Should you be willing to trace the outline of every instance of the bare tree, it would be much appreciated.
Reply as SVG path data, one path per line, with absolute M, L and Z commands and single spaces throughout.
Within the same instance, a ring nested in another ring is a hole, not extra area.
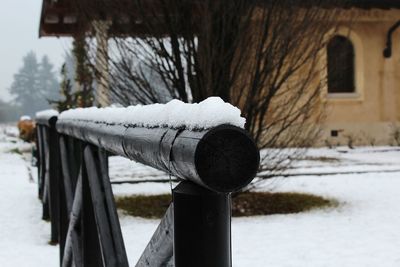
M 326 33 L 336 29 L 340 9 L 331 8 L 336 3 L 324 0 L 308 1 L 282 0 L 159 0 L 147 1 L 137 0 L 116 1 L 98 0 L 95 6 L 76 2 L 89 21 L 102 20 L 111 20 L 109 48 L 110 91 L 114 100 L 124 105 L 165 102 L 175 97 L 186 102 L 198 102 L 210 96 L 219 96 L 226 101 L 240 107 L 247 120 L 245 127 L 264 151 L 262 168 L 258 177 L 270 177 L 284 169 L 300 152 L 299 148 L 311 146 L 319 132 L 318 125 L 323 116 L 320 94 L 326 82 L 325 72 L 319 61 L 326 44 Z M 96 42 L 92 41 L 92 52 L 89 56 L 94 57 Z

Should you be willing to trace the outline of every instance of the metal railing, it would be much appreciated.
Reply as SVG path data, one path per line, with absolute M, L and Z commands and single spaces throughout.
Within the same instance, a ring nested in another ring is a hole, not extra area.
M 57 122 L 57 116 L 47 117 L 37 118 L 39 178 L 39 195 L 43 202 L 44 218 L 51 219 L 51 242 L 60 242 L 60 266 L 128 266 L 127 257 L 108 173 L 108 152 L 131 159 L 167 172 L 183 180 L 173 189 L 172 196 L 173 201 L 136 265 L 143 266 L 214 267 L 231 266 L 231 192 L 239 190 L 248 184 L 256 174 L 259 162 L 259 152 L 253 141 L 244 130 L 233 126 L 223 125 L 209 129 L 196 131 L 158 127 L 150 128 L 121 125 L 92 121 L 70 120 L 62 119 Z
M 58 140 L 58 134 L 55 128 L 57 117 L 55 116 L 50 116 L 48 117 L 42 117 L 36 118 L 36 143 L 37 155 L 38 177 L 38 195 L 43 204 L 43 208 L 42 219 L 47 220 L 51 219 L 51 234 L 50 243 L 54 244 L 58 242 L 59 214 L 59 182 L 60 178 L 59 173 L 59 148 L 57 144 Z

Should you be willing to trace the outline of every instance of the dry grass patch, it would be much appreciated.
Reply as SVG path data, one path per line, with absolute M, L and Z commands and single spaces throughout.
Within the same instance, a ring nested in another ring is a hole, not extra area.
M 308 211 L 314 209 L 319 209 L 337 206 L 337 201 L 310 194 L 289 192 L 287 193 L 252 192 L 251 192 L 238 194 L 233 200 L 233 216 L 237 217 L 248 216 L 261 215 L 284 214 L 296 213 Z
M 117 208 L 122 210 L 128 214 L 128 215 L 147 218 L 161 218 L 165 213 L 172 199 L 172 196 L 168 194 L 161 195 L 152 195 L 148 196 L 142 195 L 137 195 L 122 197 L 117 197 L 116 202 Z
M 316 161 L 328 163 L 337 163 L 342 161 L 339 158 L 323 156 L 307 156 L 302 158 L 299 160 L 310 161 Z
M 337 206 L 337 201 L 310 194 L 298 193 L 279 193 L 257 192 L 249 192 L 247 193 L 242 193 L 234 197 L 232 203 L 232 208 L 233 216 L 237 217 L 261 215 L 284 214 L 296 213 L 308 211 L 314 209 L 328 208 Z M 138 195 L 123 197 L 117 197 L 116 202 L 117 208 L 122 210 L 129 215 L 134 216 L 148 218 L 161 218 L 165 213 L 172 199 L 171 195 L 165 194 L 161 195 L 154 195 L 150 196 Z

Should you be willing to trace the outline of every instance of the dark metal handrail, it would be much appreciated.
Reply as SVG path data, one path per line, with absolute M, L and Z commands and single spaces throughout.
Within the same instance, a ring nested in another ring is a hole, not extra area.
M 259 152 L 253 141 L 243 129 L 228 125 L 222 125 L 209 129 L 193 130 L 158 127 L 149 128 L 90 121 L 53 118 L 39 118 L 37 122 L 39 161 L 39 193 L 43 202 L 44 211 L 49 211 L 47 216 L 52 222 L 52 242 L 60 242 L 60 266 L 128 266 L 127 258 L 108 174 L 108 152 L 131 159 L 167 172 L 183 180 L 173 191 L 173 201 L 149 243 L 145 249 L 136 266 L 219 266 L 231 266 L 231 202 L 230 193 L 246 186 L 254 178 L 259 162 Z
M 175 176 L 189 180 L 209 189 L 219 192 L 231 192 L 239 189 L 248 184 L 255 175 L 258 167 L 259 156 L 258 151 L 253 141 L 243 129 L 228 125 L 221 125 L 211 129 L 195 131 L 165 128 L 156 128 L 134 127 L 119 125 L 111 125 L 93 121 L 67 120 L 60 120 L 57 124 L 57 130 L 62 133 L 90 143 L 117 154 L 170 173 Z

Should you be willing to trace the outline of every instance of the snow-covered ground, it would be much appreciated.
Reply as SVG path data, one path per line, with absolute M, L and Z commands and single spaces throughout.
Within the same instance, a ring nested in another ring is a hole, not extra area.
M 376 147 L 351 150 L 344 148 L 332 149 L 313 149 L 288 172 L 292 177 L 267 182 L 258 190 L 306 192 L 337 199 L 340 203 L 340 207 L 297 214 L 234 218 L 232 224 L 233 252 L 233 265 L 238 267 L 289 266 L 301 266 L 382 267 L 400 266 L 400 204 L 400 148 L 392 147 Z M 29 180 L 28 162 L 21 156 L 10 151 L 22 145 L 14 138 L 5 136 L 4 131 L 0 127 L 0 186 L 3 198 L 0 204 L 0 211 L 3 215 L 0 219 L 0 266 L 57 266 L 58 254 L 58 247 L 48 245 L 50 227 L 48 223 L 41 221 L 41 206 L 36 196 L 37 192 L 36 184 Z M 158 220 L 149 220 L 121 215 L 121 224 L 131 267 L 135 264 L 158 224 Z M 113 157 L 110 161 L 110 176 L 113 181 L 129 179 L 150 178 L 154 174 L 151 170 L 119 157 Z M 120 195 L 136 193 L 146 194 L 169 193 L 170 183 L 142 183 L 113 185 L 114 193 Z M 158 172 L 156 178 L 169 179 L 167 175 Z M 32 169 L 33 176 L 35 180 L 35 169 Z M 7 129 L 8 133 L 12 133 L 13 129 Z
M 30 149 L 25 145 L 20 142 L 15 138 L 4 135 L 4 133 L 15 133 L 16 130 L 0 127 L 0 188 L 1 192 L 0 211 L 0 266 L 5 267 L 11 267 L 24 266 L 28 267 L 49 266 L 57 266 L 58 260 L 58 247 L 49 245 L 49 224 L 41 220 L 42 211 L 40 203 L 37 197 L 37 184 L 29 177 L 29 163 L 20 155 L 12 151 L 16 148 Z
M 379 148 L 360 148 L 353 150 L 342 148 L 337 150 L 323 149 L 313 149 L 308 152 L 304 160 L 300 161 L 288 172 L 292 174 L 315 173 L 319 175 L 296 176 L 266 181 L 259 189 L 280 192 L 306 192 L 338 200 L 341 204 L 336 209 L 318 210 L 301 214 L 262 216 L 243 218 L 234 218 L 232 224 L 233 252 L 233 266 L 271 266 L 275 267 L 288 266 L 308 266 L 374 267 L 378 266 L 393 267 L 400 266 L 400 232 L 397 227 L 400 223 L 400 149 L 392 147 L 381 147 Z M 122 226 L 131 264 L 136 262 L 142 251 L 157 225 L 158 221 L 127 217 L 122 217 Z M 113 185 L 115 195 L 169 193 L 170 184 L 149 183 L 133 185 Z

